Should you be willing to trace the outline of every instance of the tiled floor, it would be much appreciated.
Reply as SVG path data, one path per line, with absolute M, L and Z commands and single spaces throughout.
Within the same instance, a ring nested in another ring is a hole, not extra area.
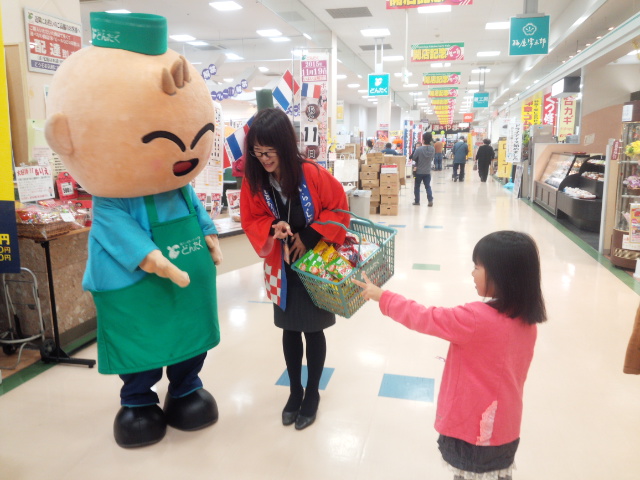
M 143 449 L 123 451 L 113 441 L 112 424 L 118 406 L 119 379 L 84 367 L 55 366 L 0 397 L 0 478 L 14 480 L 190 479 L 357 480 L 419 479 L 442 480 L 453 478 L 440 461 L 433 427 L 435 406 L 447 342 L 409 331 L 382 316 L 374 303 L 367 304 L 351 319 L 342 319 L 327 331 L 328 357 L 317 422 L 302 432 L 281 425 L 280 412 L 287 398 L 287 387 L 278 382 L 285 370 L 279 330 L 272 325 L 272 308 L 263 294 L 261 266 L 256 264 L 222 274 L 218 278 L 222 341 L 208 356 L 202 377 L 219 404 L 220 420 L 215 426 L 191 434 L 170 429 L 161 443 Z M 374 221 L 397 225 L 395 275 L 387 287 L 427 304 L 451 306 L 477 299 L 471 276 L 471 251 L 478 238 L 497 229 L 519 229 L 534 235 L 540 248 L 549 321 L 540 326 L 536 351 L 526 387 L 522 436 L 515 475 L 516 480 L 637 480 L 640 472 L 640 378 L 622 374 L 622 364 L 638 300 L 637 293 L 523 201 L 517 200 L 496 182 L 480 183 L 472 171 L 464 184 L 449 182 L 450 171 L 434 172 L 435 206 L 412 206 L 411 186 L 402 190 L 398 217 L 373 217 Z M 96 358 L 94 344 L 76 354 L 82 358 Z M 166 379 L 157 384 L 161 399 L 166 395 Z

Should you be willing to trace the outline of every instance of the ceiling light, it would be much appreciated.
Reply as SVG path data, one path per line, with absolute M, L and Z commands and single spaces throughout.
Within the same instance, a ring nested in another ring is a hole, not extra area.
M 243 7 L 233 1 L 215 1 L 209 3 L 210 6 L 219 11 L 230 11 L 242 9 Z
M 584 46 L 588 47 L 592 45 L 591 43 L 588 43 Z
M 390 31 L 386 28 L 379 28 L 377 29 L 366 29 L 360 30 L 361 34 L 366 37 L 382 37 L 390 35 Z
M 269 68 L 261 66 L 262 67 L 258 67 L 259 71 L 263 73 L 267 73 L 265 72 L 269 71 Z
M 277 43 L 288 42 L 291 40 L 289 37 L 284 37 L 271 37 L 270 40 Z
M 354 83 L 350 84 L 347 84 L 347 87 L 350 88 L 356 88 L 360 87 L 360 84 Z
M 501 52 L 499 51 L 486 51 L 482 52 L 478 52 L 477 55 L 479 57 L 486 57 L 499 56 Z
M 311 40 L 312 40 L 312 37 L 306 33 L 303 33 L 303 35 L 306 39 Z
M 295 49 L 291 51 L 291 52 L 293 56 L 302 57 L 300 56 L 306 55 L 308 54 L 308 50 L 304 49 Z
M 418 7 L 418 13 L 425 14 L 438 13 L 442 13 L 451 12 L 451 5 L 440 5 L 438 6 L 430 6 Z
M 482 84 L 482 82 L 478 80 L 479 81 L 468 81 L 468 84 L 473 85 L 478 85 Z
M 615 27 L 610 27 L 609 26 L 608 31 L 612 31 L 614 28 Z
M 225 53 L 227 59 L 232 60 L 243 60 L 244 58 L 234 53 Z
M 404 60 L 404 57 L 401 55 L 397 55 L 393 56 L 382 56 L 383 61 L 389 61 L 391 62 L 396 61 L 400 61 Z
M 412 84 L 404 84 L 403 87 L 407 87 L 414 88 L 418 86 L 417 82 Z
M 485 28 L 485 29 L 490 30 L 500 30 L 509 29 L 510 27 L 510 22 L 506 21 L 508 22 L 490 22 L 486 23 Z
M 399 78 L 400 77 L 404 76 L 403 75 L 401 72 L 398 72 L 394 73 L 394 76 Z
M 631 56 L 632 56 L 636 55 L 640 53 L 640 48 L 639 50 L 635 50 L 630 52 L 626 55 Z
M 597 36 L 596 39 L 598 40 L 602 38 L 602 36 Z
M 337 74 L 335 77 L 335 78 L 340 80 L 342 79 L 346 79 L 347 77 L 347 75 L 343 74 Z
M 356 91 L 359 93 L 366 93 L 369 91 L 366 89 L 360 89 Z
M 256 30 L 256 33 L 261 36 L 266 37 L 278 37 L 282 35 L 282 34 L 283 33 L 276 29 L 265 29 L 261 30 Z
M 487 68 L 480 68 L 476 69 L 472 69 L 471 72 L 472 73 L 487 73 L 491 71 L 491 69 Z
M 124 9 L 118 9 L 114 10 L 107 10 L 106 13 L 119 14 L 127 14 L 132 13 L 128 10 Z
M 367 99 L 370 97 L 367 95 L 362 95 L 362 98 Z
M 476 89 L 471 89 L 466 91 L 468 92 L 466 93 L 477 93 L 480 91 Z
M 171 35 L 170 38 L 176 41 L 181 42 L 193 41 L 197 39 L 196 38 L 190 35 L 182 34 L 178 35 Z
M 208 45 L 208 43 L 203 41 L 191 41 L 186 43 L 190 44 L 188 45 L 197 46 L 204 46 Z
M 228 83 L 233 82 L 234 79 L 232 78 L 224 78 L 223 81 Z
M 441 62 L 434 62 L 436 63 L 432 63 L 431 66 L 433 68 L 441 68 L 445 65 Z

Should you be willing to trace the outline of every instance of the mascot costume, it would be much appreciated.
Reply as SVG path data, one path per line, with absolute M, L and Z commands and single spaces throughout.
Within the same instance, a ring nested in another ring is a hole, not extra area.
M 143 14 L 111 14 L 100 12 L 91 14 L 92 46 L 78 51 L 65 60 L 54 76 L 50 90 L 45 134 L 51 148 L 60 155 L 69 172 L 93 197 L 93 223 L 89 237 L 88 260 L 82 286 L 92 293 L 97 309 L 98 370 L 105 374 L 117 374 L 122 378 L 121 407 L 114 421 L 114 437 L 120 447 L 138 447 L 156 443 L 164 437 L 167 425 L 186 431 L 198 430 L 217 422 L 218 412 L 214 397 L 204 389 L 199 376 L 207 351 L 219 343 L 215 267 L 222 259 L 216 228 L 189 183 L 206 165 L 213 147 L 214 107 L 205 83 L 193 66 L 177 53 L 167 49 L 167 25 L 165 17 Z M 170 383 L 163 410 L 152 387 L 162 378 L 164 366 Z

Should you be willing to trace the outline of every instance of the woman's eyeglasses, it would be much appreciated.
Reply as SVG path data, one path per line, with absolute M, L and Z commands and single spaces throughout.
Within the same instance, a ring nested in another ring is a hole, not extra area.
M 274 151 L 267 151 L 263 152 L 251 151 L 251 155 L 257 158 L 264 157 L 268 158 L 272 158 L 276 156 L 278 152 Z

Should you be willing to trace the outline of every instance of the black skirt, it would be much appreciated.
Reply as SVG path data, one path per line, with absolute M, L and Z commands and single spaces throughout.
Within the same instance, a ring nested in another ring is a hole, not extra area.
M 519 443 L 519 439 L 504 445 L 494 446 L 477 446 L 456 438 L 440 435 L 438 439 L 438 446 L 444 460 L 451 466 L 464 471 L 479 473 L 484 473 L 509 468 L 514 462 L 515 456 Z
M 274 304 L 274 322 L 277 327 L 287 330 L 303 332 L 317 332 L 336 324 L 335 314 L 319 308 L 314 303 L 305 288 L 297 273 L 293 271 L 289 265 L 285 263 L 285 270 L 287 278 L 287 301 L 286 310 L 282 310 L 279 306 Z

